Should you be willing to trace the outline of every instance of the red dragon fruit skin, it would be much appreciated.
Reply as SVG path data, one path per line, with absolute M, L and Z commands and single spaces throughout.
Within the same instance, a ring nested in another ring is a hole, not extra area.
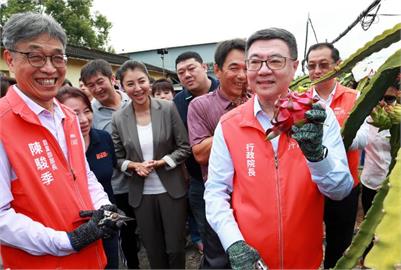
M 275 106 L 276 111 L 273 118 L 271 122 L 273 126 L 266 131 L 266 139 L 270 140 L 276 137 L 282 133 L 286 133 L 291 135 L 291 129 L 292 125 L 301 126 L 308 120 L 305 117 L 305 112 L 312 108 L 312 104 L 316 102 L 317 100 L 313 98 L 312 93 L 310 92 L 306 92 L 299 94 L 296 92 L 289 92 L 286 96 L 277 100 Z

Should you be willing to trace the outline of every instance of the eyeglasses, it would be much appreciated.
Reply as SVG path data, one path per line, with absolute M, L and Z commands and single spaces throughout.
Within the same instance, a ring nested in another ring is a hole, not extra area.
M 52 63 L 54 67 L 59 68 L 65 67 L 67 62 L 67 56 L 63 54 L 59 54 L 48 56 L 41 54 L 40 54 L 33 52 L 22 52 L 14 50 L 8 50 L 15 53 L 19 53 L 25 55 L 29 63 L 34 67 L 39 68 L 43 67 L 46 63 L 47 62 L 47 58 L 50 58 L 51 62 Z
M 384 97 L 383 95 L 383 100 L 388 104 L 393 104 L 396 100 L 396 96 L 386 95 Z
M 331 66 L 331 65 L 335 63 L 324 62 L 320 63 L 308 63 L 307 65 L 307 69 L 310 71 L 314 70 L 318 67 L 322 70 L 328 70 Z
M 272 70 L 279 70 L 284 68 L 286 64 L 286 59 L 292 60 L 296 60 L 294 59 L 278 55 L 275 56 L 272 56 L 267 58 L 266 60 L 254 59 L 248 59 L 244 62 L 246 62 L 246 66 L 248 71 L 259 71 L 262 67 L 263 63 L 265 63 L 268 68 Z

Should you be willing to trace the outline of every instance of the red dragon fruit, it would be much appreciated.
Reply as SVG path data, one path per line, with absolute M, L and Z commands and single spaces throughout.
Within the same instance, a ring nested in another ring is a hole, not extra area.
M 291 91 L 285 97 L 277 99 L 275 106 L 275 113 L 273 118 L 271 121 L 273 127 L 268 129 L 266 132 L 266 139 L 270 140 L 283 133 L 291 134 L 291 129 L 292 125 L 301 126 L 308 120 L 305 117 L 305 112 L 311 109 L 313 104 L 319 99 L 314 99 L 311 92 L 298 93 Z

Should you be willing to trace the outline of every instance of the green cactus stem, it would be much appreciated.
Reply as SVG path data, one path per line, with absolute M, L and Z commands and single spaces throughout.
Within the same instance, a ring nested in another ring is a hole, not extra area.
M 377 71 L 363 91 L 361 95 L 358 99 L 349 117 L 342 128 L 343 141 L 346 149 L 350 146 L 359 128 L 370 113 L 380 100 L 391 83 L 395 81 L 400 72 L 401 62 L 401 48 L 388 58 L 385 62 Z
M 335 266 L 334 269 L 351 269 L 355 267 L 362 256 L 364 252 L 372 240 L 374 236 L 374 231 L 383 217 L 383 201 L 387 194 L 388 190 L 388 178 L 383 182 L 382 186 L 376 195 L 372 203 L 372 205 L 367 214 L 364 221 L 360 224 L 359 230 L 357 234 L 353 239 L 351 244 L 344 253 Z
M 400 192 L 401 166 L 400 133 L 400 125 L 393 125 L 390 130 L 391 137 L 390 140 L 392 159 L 389 169 L 390 175 L 383 183 L 382 186 L 376 195 L 370 208 L 364 220 L 361 224 L 358 233 L 354 238 L 350 246 L 336 264 L 334 269 L 353 269 L 375 235 L 375 253 L 378 255 L 369 255 L 370 258 L 375 258 L 382 263 L 381 254 L 386 252 L 390 249 L 394 248 L 394 252 L 390 253 L 392 257 L 388 257 L 386 261 L 386 266 L 393 265 L 401 264 L 401 258 L 400 254 L 401 248 L 401 190 Z M 394 269 L 386 267 L 381 263 L 378 267 L 378 262 L 374 260 L 366 262 L 372 264 L 373 268 L 380 269 Z M 385 227 L 381 227 L 383 218 Z M 383 234 L 383 230 L 388 230 L 387 233 Z M 375 230 L 379 226 L 381 230 Z M 371 254 L 372 250 L 368 253 Z
M 373 247 L 368 254 L 365 260 L 365 266 L 376 269 L 397 269 L 401 264 L 401 180 L 401 151 L 399 148 L 395 165 L 389 177 L 389 191 L 383 202 L 384 215 L 380 223 L 376 229 L 375 234 L 378 240 L 374 242 Z
M 313 82 L 315 84 L 319 83 L 337 76 L 342 73 L 351 71 L 352 68 L 359 62 L 374 53 L 386 48 L 392 44 L 399 41 L 401 38 L 400 32 L 401 30 L 401 22 L 392 28 L 385 31 L 380 35 L 377 36 L 372 40 L 366 43 L 363 47 L 359 49 L 345 60 L 338 66 L 332 71 L 327 73 L 327 74 L 318 80 Z

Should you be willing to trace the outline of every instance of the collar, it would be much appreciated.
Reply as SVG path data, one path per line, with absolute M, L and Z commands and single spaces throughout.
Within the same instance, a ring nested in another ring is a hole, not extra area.
M 15 91 L 20 97 L 32 112 L 33 112 L 38 116 L 43 113 L 47 113 L 51 114 L 53 113 L 49 111 L 33 101 L 33 100 L 26 95 L 19 89 L 17 85 L 13 85 Z M 53 98 L 53 102 L 54 114 L 58 116 L 59 118 L 64 119 L 65 115 L 60 106 L 58 102 L 55 98 Z
M 226 97 L 221 89 L 221 87 L 219 86 L 216 91 L 212 92 L 211 96 L 212 95 L 216 95 L 219 100 L 219 102 L 223 105 L 224 109 L 230 109 L 236 107 L 236 104 L 230 100 Z
M 332 100 L 336 92 L 337 88 L 338 82 L 336 81 L 333 88 L 328 97 L 327 100 L 325 100 L 319 96 L 318 92 L 316 90 L 314 86 L 312 89 L 313 98 L 319 98 L 317 99 L 322 100 L 328 102 Z
M 123 107 L 123 104 L 128 103 L 130 100 L 128 96 L 125 92 L 123 92 L 120 90 L 114 90 L 120 95 L 121 99 L 121 103 L 120 108 Z M 102 105 L 98 100 L 94 99 L 93 98 L 92 105 L 93 109 L 99 110 L 104 109 L 110 109 L 112 108 Z
M 219 81 L 215 79 L 212 77 L 208 76 L 208 77 L 211 81 L 211 84 L 209 89 L 208 92 L 212 92 L 213 91 L 219 87 Z M 189 90 L 183 87 L 183 90 L 185 97 L 184 97 L 187 102 L 193 101 L 191 100 L 194 98 L 195 98 Z
M 96 130 L 92 128 L 91 127 L 89 135 L 90 139 L 90 143 L 88 149 L 93 145 L 95 145 L 101 142 L 100 141 L 100 140 L 97 130 Z
M 259 99 L 257 95 L 258 94 L 255 94 L 254 103 L 254 116 L 256 117 L 257 114 L 261 112 L 263 113 L 263 111 L 260 105 Z
M 268 116 L 262 109 L 261 105 L 260 104 L 259 98 L 258 98 L 257 94 L 255 94 L 253 109 L 253 115 L 256 117 L 261 114 L 268 118 L 269 122 L 271 120 Z

